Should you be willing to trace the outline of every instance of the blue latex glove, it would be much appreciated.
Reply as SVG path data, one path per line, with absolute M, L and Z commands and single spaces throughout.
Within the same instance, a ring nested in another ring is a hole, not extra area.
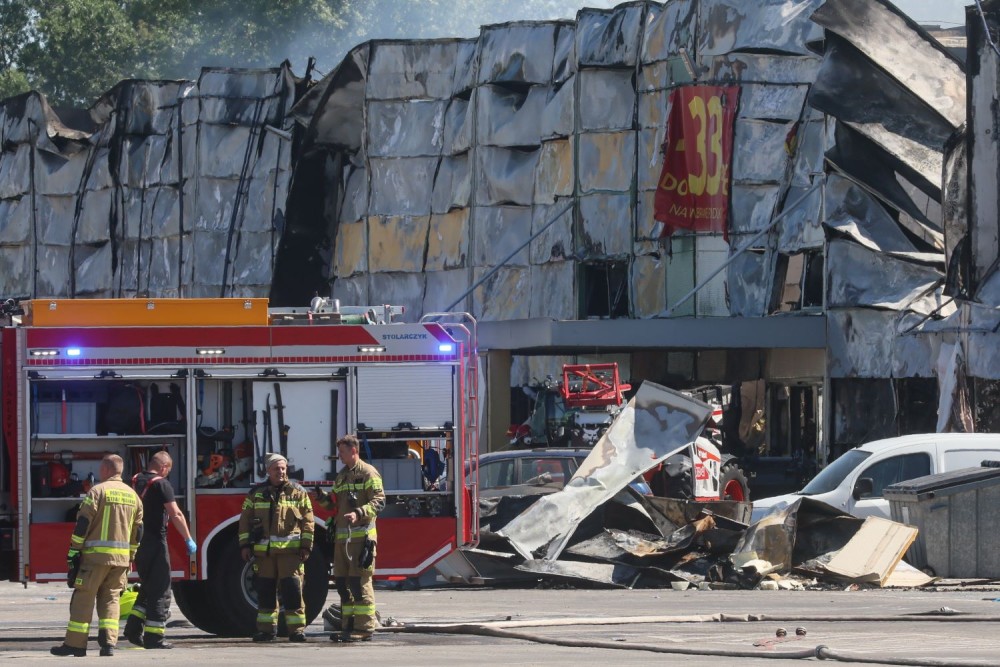
M 188 538 L 185 543 L 189 554 L 192 555 L 196 552 L 197 548 L 197 544 L 192 538 Z

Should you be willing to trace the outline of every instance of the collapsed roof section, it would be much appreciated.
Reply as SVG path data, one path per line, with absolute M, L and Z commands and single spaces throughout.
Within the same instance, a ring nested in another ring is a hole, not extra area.
M 123 81 L 92 105 L 88 132 L 68 128 L 36 92 L 4 101 L 0 108 L 0 286 L 1 294 L 77 297 L 187 296 L 260 296 L 268 293 L 291 169 L 291 153 L 286 116 L 295 98 L 295 82 L 287 65 L 263 70 L 204 69 L 198 81 Z

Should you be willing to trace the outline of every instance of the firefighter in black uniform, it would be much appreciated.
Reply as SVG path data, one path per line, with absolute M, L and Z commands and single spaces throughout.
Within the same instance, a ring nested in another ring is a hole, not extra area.
M 167 545 L 167 521 L 171 521 L 184 539 L 189 554 L 193 556 L 197 547 L 184 516 L 177 504 L 173 488 L 168 479 L 173 463 L 169 454 L 162 450 L 151 457 L 147 471 L 139 473 L 132 480 L 133 488 L 142 500 L 145 520 L 144 531 L 136 558 L 136 568 L 142 584 L 123 633 L 128 642 L 149 649 L 171 649 L 173 645 L 164 641 L 166 622 L 170 615 L 171 595 L 171 570 Z

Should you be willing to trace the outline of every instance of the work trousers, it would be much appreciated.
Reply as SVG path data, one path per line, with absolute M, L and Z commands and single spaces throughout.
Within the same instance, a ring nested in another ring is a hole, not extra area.
M 141 543 L 136 556 L 136 568 L 141 584 L 137 597 L 126 624 L 125 632 L 126 636 L 145 632 L 144 643 L 149 644 L 162 643 L 165 633 L 166 623 L 170 615 L 171 595 L 171 573 L 166 540 L 156 540 Z
M 278 618 L 278 598 L 279 590 L 289 635 L 303 631 L 306 623 L 305 604 L 303 594 L 304 567 L 297 550 L 292 553 L 274 555 L 258 556 L 254 557 L 254 585 L 258 600 L 257 631 L 276 634 Z
M 335 544 L 334 555 L 334 571 L 335 583 L 341 602 L 342 628 L 343 632 L 373 632 L 376 626 L 374 590 L 372 579 L 375 563 L 374 557 L 370 568 L 361 568 L 358 564 L 364 544 L 364 538 L 354 537 L 350 541 L 338 539 Z
M 70 603 L 70 618 L 67 628 L 64 643 L 68 646 L 76 648 L 86 648 L 88 642 L 90 626 L 96 602 L 98 616 L 99 640 L 103 645 L 115 646 L 117 644 L 119 615 L 119 597 L 126 583 L 128 570 L 128 566 L 97 565 L 89 564 L 84 554 Z

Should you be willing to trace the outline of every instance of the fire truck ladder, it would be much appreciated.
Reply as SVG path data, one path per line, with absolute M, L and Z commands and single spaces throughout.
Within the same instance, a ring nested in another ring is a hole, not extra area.
M 464 359 L 462 384 L 466 399 L 462 418 L 463 424 L 460 430 L 461 446 L 464 455 L 460 460 L 468 461 L 469 471 L 455 469 L 455 488 L 464 488 L 468 478 L 468 487 L 473 491 L 472 498 L 478 500 L 479 440 L 479 422 L 480 408 L 477 321 L 469 312 L 443 312 L 441 313 L 427 313 L 420 319 L 420 323 L 438 323 L 445 327 L 449 334 L 461 342 Z M 480 538 L 478 501 L 469 503 L 471 518 L 469 526 L 471 540 L 466 546 L 477 547 Z M 463 513 L 464 497 L 456 496 L 457 513 L 460 517 Z

